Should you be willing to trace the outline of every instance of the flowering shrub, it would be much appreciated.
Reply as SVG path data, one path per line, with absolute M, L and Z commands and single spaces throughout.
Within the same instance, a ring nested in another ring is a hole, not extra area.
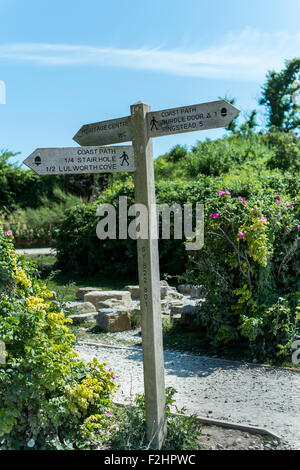
M 202 313 L 199 317 L 199 325 L 208 343 L 223 351 L 262 359 L 286 358 L 290 353 L 290 347 L 299 327 L 300 316 L 297 309 L 299 302 L 299 248 L 300 242 L 299 219 L 299 196 L 291 202 L 286 201 L 286 197 L 269 191 L 259 198 L 252 197 L 248 200 L 220 189 L 211 200 L 205 226 L 205 246 L 203 250 L 194 253 L 190 258 L 189 273 L 193 280 L 204 285 L 207 291 L 207 301 Z M 211 217 L 217 211 L 219 217 Z
M 22 257 L 15 254 L 11 236 L 0 231 L 0 340 L 4 342 L 6 351 L 6 362 L 0 365 L 0 437 L 3 445 L 7 448 L 21 448 L 32 447 L 43 448 L 60 447 L 66 441 L 71 439 L 74 447 L 91 446 L 96 442 L 103 442 L 107 436 L 109 419 L 106 413 L 110 406 L 110 396 L 116 387 L 112 370 L 108 371 L 96 360 L 87 364 L 80 360 L 72 348 L 75 339 L 68 327 L 71 321 L 65 317 L 54 303 L 47 301 L 51 294 L 36 278 L 34 268 Z

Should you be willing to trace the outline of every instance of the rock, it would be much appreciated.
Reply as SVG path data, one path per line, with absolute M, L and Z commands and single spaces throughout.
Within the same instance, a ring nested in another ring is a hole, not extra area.
M 174 288 L 170 289 L 170 287 L 167 292 L 166 300 L 171 301 L 177 299 L 175 300 L 180 300 L 184 298 L 183 294 L 177 292 L 175 288 L 173 289 Z
M 162 285 L 160 286 L 161 300 L 165 299 L 167 295 L 169 292 L 169 287 L 164 285 Z
M 170 309 L 169 305 L 167 301 L 163 300 L 162 302 L 161 300 L 161 313 L 164 314 L 168 314 L 170 313 Z
M 183 294 L 187 294 L 189 295 L 191 294 L 192 286 L 193 285 L 187 284 L 183 284 L 179 285 L 177 289 L 178 289 L 179 292 Z
M 140 297 L 140 291 L 139 286 L 135 286 L 129 285 L 125 287 L 125 290 L 129 291 L 132 299 L 139 299 Z M 170 289 L 168 285 L 162 284 L 162 282 L 167 282 L 165 281 L 161 281 L 160 289 L 161 295 L 161 299 L 165 299 Z
M 175 315 L 180 314 L 181 316 L 184 306 L 184 304 L 180 303 L 175 303 L 171 305 L 170 310 L 170 314 L 171 318 Z
M 93 322 L 97 316 L 98 314 L 96 311 L 95 312 L 85 313 L 80 314 L 68 315 L 68 318 L 70 318 L 74 321 L 73 322 L 74 325 L 83 323 L 88 322 Z
M 85 313 L 96 312 L 96 308 L 95 307 L 92 303 L 88 302 L 85 302 L 73 301 L 71 302 L 67 302 L 66 305 L 67 308 L 72 308 L 81 313 Z
M 130 330 L 131 328 L 130 312 L 124 307 L 120 307 L 112 309 L 100 309 L 96 319 L 97 326 L 98 326 L 103 330 L 107 332 L 116 332 Z
M 76 298 L 79 300 L 83 301 L 84 299 L 85 294 L 95 291 L 99 291 L 99 288 L 90 287 L 86 287 L 84 288 L 79 288 L 79 289 L 76 293 Z
M 190 294 L 192 298 L 201 298 L 199 297 L 203 296 L 203 286 L 193 286 L 191 290 L 191 294 Z
M 176 313 L 181 313 L 181 319 L 180 321 L 181 325 L 186 326 L 192 326 L 194 323 L 196 319 L 199 314 L 199 307 L 196 305 L 187 304 L 183 305 L 178 304 L 171 307 L 171 316 L 173 311 L 174 315 Z
M 104 302 L 102 301 L 114 299 L 118 301 L 125 306 L 128 306 L 131 302 L 131 297 L 130 292 L 126 291 L 94 291 L 86 294 L 85 293 L 84 300 L 87 302 L 91 302 L 98 310 L 98 306 L 99 302 Z
M 99 311 L 99 309 L 108 308 L 113 308 L 118 306 L 122 306 L 120 303 L 120 301 L 115 299 L 109 299 L 101 301 L 99 301 L 97 307 Z
M 167 281 L 163 280 L 161 280 L 160 283 L 161 286 L 167 286 L 168 288 L 169 285 Z
M 129 285 L 127 286 L 125 286 L 125 290 L 130 292 L 132 300 L 133 299 L 138 299 L 140 298 L 139 287 L 140 286 Z

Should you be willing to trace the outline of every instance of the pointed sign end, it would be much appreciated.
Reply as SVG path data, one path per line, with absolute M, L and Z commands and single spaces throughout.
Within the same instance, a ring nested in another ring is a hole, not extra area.
M 36 172 L 36 170 L 34 166 L 35 160 L 35 158 L 39 158 L 39 157 L 35 155 L 39 154 L 39 152 L 40 148 L 39 150 L 38 148 L 28 156 L 22 163 L 30 169 Z
M 78 137 L 78 133 L 79 135 L 78 131 L 73 137 L 72 140 L 79 144 L 80 144 L 79 140 L 80 140 Z
M 223 100 L 224 103 L 226 103 L 226 105 L 230 107 L 231 110 L 233 115 L 234 115 L 233 120 L 240 112 L 240 110 L 235 106 L 233 104 L 226 100 Z

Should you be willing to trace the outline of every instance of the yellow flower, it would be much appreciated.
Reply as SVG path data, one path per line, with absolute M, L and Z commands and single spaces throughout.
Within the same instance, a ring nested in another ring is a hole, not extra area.
M 30 288 L 32 285 L 31 281 L 28 279 L 23 269 L 16 268 L 15 270 L 14 277 L 15 281 L 16 279 L 17 284 L 19 284 L 24 287 Z
M 33 296 L 31 296 L 26 299 L 26 305 L 30 310 L 39 311 L 43 311 L 47 306 L 41 298 Z

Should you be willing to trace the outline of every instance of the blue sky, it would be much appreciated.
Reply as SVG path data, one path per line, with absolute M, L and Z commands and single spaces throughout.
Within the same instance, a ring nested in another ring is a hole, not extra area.
M 255 107 L 268 69 L 282 69 L 284 61 L 300 55 L 300 0 L 125 0 L 104 1 L 100 0 L 0 0 L 1 27 L 0 32 L 0 79 L 6 83 L 6 105 L 0 105 L 0 148 L 22 153 L 16 160 L 21 162 L 37 147 L 77 146 L 72 138 L 82 124 L 125 116 L 130 113 L 130 105 L 137 101 L 148 103 L 155 110 L 216 100 L 220 96 L 236 97 L 242 115 Z M 224 135 L 224 130 L 210 130 L 153 139 L 155 157 L 167 151 L 176 143 L 191 146 L 198 140 Z

